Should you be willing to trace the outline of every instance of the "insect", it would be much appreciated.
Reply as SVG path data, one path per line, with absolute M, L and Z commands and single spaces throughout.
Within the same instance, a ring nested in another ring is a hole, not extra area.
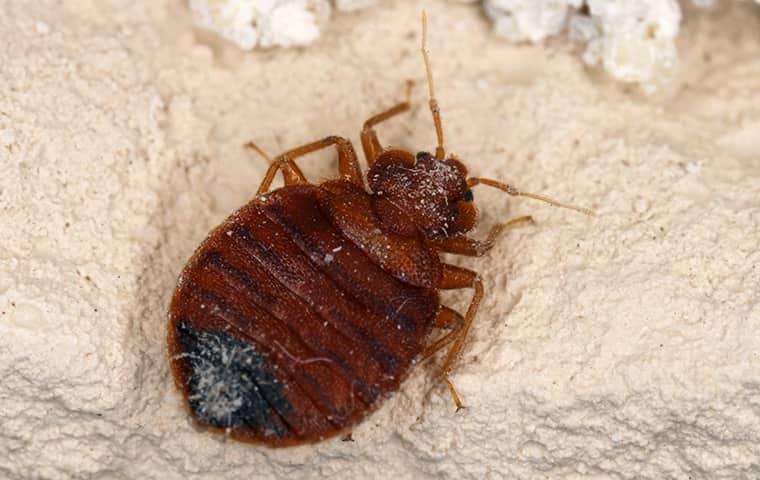
M 365 121 L 360 140 L 368 165 L 367 188 L 352 144 L 344 138 L 331 136 L 283 153 L 272 160 L 255 198 L 211 232 L 189 260 L 178 281 L 169 311 L 168 344 L 174 380 L 196 422 L 242 441 L 281 447 L 313 442 L 344 432 L 368 415 L 390 393 L 396 391 L 415 364 L 447 348 L 440 372 L 458 409 L 463 403 L 447 376 L 464 345 L 484 291 L 477 272 L 441 262 L 441 252 L 470 256 L 484 255 L 505 228 L 532 221 L 528 215 L 493 226 L 483 242 L 466 236 L 477 222 L 471 187 L 481 184 L 503 190 L 510 195 L 532 197 L 557 206 L 589 211 L 525 192 L 499 181 L 468 176 L 465 165 L 453 155 L 446 155 L 440 112 L 435 96 L 427 45 L 427 21 L 423 12 L 422 52 L 428 78 L 429 102 L 437 137 L 436 153 L 416 153 L 381 146 L 374 126 L 409 109 L 409 87 L 406 100 Z M 316 185 L 308 182 L 294 160 L 328 146 L 337 149 L 339 176 Z M 471 288 L 475 291 L 464 316 L 439 302 L 439 290 Z M 276 173 L 282 172 L 284 187 L 269 190 Z M 255 144 L 247 145 L 268 158 Z

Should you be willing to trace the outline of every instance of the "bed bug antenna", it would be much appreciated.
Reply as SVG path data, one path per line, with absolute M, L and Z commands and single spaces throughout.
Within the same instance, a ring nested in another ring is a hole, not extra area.
M 503 191 L 512 196 L 520 196 L 542 201 L 556 207 L 574 210 L 589 216 L 595 216 L 595 214 L 592 210 L 585 208 L 563 203 L 543 195 L 520 191 L 511 185 L 491 179 L 475 177 L 472 177 L 467 180 L 467 184 L 470 188 L 476 185 L 481 184 L 496 188 Z
M 421 50 L 425 64 L 429 93 L 429 107 L 431 111 L 435 127 L 437 139 L 437 144 L 435 158 L 439 160 L 443 160 L 445 156 L 444 142 L 442 125 L 439 106 L 434 93 L 434 85 L 431 65 L 429 57 L 429 53 L 427 47 L 427 15 L 423 9 L 421 16 L 422 26 L 422 43 Z

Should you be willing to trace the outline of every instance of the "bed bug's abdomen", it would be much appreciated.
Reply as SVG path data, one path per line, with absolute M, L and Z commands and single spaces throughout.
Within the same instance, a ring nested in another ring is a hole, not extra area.
M 252 201 L 214 231 L 193 256 L 183 272 L 170 309 L 169 343 L 175 379 L 194 417 L 202 424 L 227 431 L 237 439 L 274 445 L 288 445 L 318 440 L 341 432 L 363 418 L 385 394 L 397 390 L 429 332 L 438 307 L 436 290 L 412 286 L 389 275 L 340 232 L 320 207 L 318 186 L 286 187 Z

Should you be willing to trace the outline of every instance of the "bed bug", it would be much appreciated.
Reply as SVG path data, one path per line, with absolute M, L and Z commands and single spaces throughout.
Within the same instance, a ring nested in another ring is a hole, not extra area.
M 427 74 L 429 101 L 437 138 L 435 153 L 416 153 L 381 146 L 374 126 L 411 108 L 408 87 L 406 100 L 365 121 L 361 134 L 361 144 L 368 164 L 367 189 L 352 143 L 334 135 L 286 152 L 273 159 L 255 197 L 210 233 L 185 266 L 173 296 L 169 312 L 168 345 L 174 379 L 195 421 L 238 440 L 272 446 L 298 445 L 345 433 L 397 389 L 414 365 L 448 347 L 440 372 L 458 409 L 463 403 L 447 376 L 463 347 L 483 294 L 483 283 L 476 272 L 441 262 L 441 252 L 477 257 L 486 253 L 505 228 L 532 221 L 528 215 L 495 225 L 482 242 L 465 235 L 477 224 L 472 189 L 477 184 L 498 188 L 511 195 L 533 197 L 558 206 L 588 211 L 520 190 L 499 181 L 467 176 L 467 169 L 456 156 L 446 155 L 440 112 L 435 96 L 426 40 L 426 19 L 423 13 L 422 52 Z M 307 180 L 295 162 L 297 158 L 328 146 L 337 149 L 339 176 L 316 185 Z M 439 290 L 471 288 L 475 290 L 464 316 L 439 302 Z M 282 172 L 284 187 L 269 191 L 276 173 Z M 262 150 L 252 143 L 247 145 L 268 159 Z

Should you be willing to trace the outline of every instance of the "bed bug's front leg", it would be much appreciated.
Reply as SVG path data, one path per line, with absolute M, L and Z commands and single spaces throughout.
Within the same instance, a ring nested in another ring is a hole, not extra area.
M 360 136 L 365 157 L 369 167 L 371 167 L 377 157 L 384 149 L 379 142 L 374 126 L 394 116 L 409 110 L 411 93 L 413 82 L 408 80 L 406 86 L 406 97 L 405 101 L 401 102 L 385 111 L 371 117 L 365 122 Z
M 474 288 L 474 294 L 466 312 L 460 328 L 459 327 L 448 341 L 452 342 L 440 371 L 449 389 L 458 411 L 464 406 L 452 383 L 448 378 L 448 374 L 462 349 L 483 296 L 483 287 L 481 279 L 476 272 L 451 265 L 444 264 L 440 283 L 437 288 L 444 289 Z M 441 349 L 446 342 L 437 347 Z
M 338 153 L 339 171 L 341 178 L 360 186 L 364 186 L 361 171 L 355 151 L 350 141 L 344 138 L 336 136 L 330 136 L 296 148 L 279 155 L 274 160 L 270 160 L 271 164 L 257 192 L 258 196 L 268 191 L 278 170 L 282 170 L 285 185 L 292 185 L 309 183 L 295 162 L 297 158 L 327 147 L 335 146 Z M 255 150 L 269 161 L 269 157 L 257 146 L 250 141 L 246 146 Z
M 496 240 L 501 233 L 510 228 L 526 224 L 533 223 L 533 218 L 529 215 L 515 218 L 503 223 L 494 225 L 489 232 L 485 240 L 477 240 L 464 236 L 465 235 L 438 239 L 433 239 L 429 241 L 438 251 L 460 255 L 475 257 L 481 256 L 488 252 L 494 245 Z

